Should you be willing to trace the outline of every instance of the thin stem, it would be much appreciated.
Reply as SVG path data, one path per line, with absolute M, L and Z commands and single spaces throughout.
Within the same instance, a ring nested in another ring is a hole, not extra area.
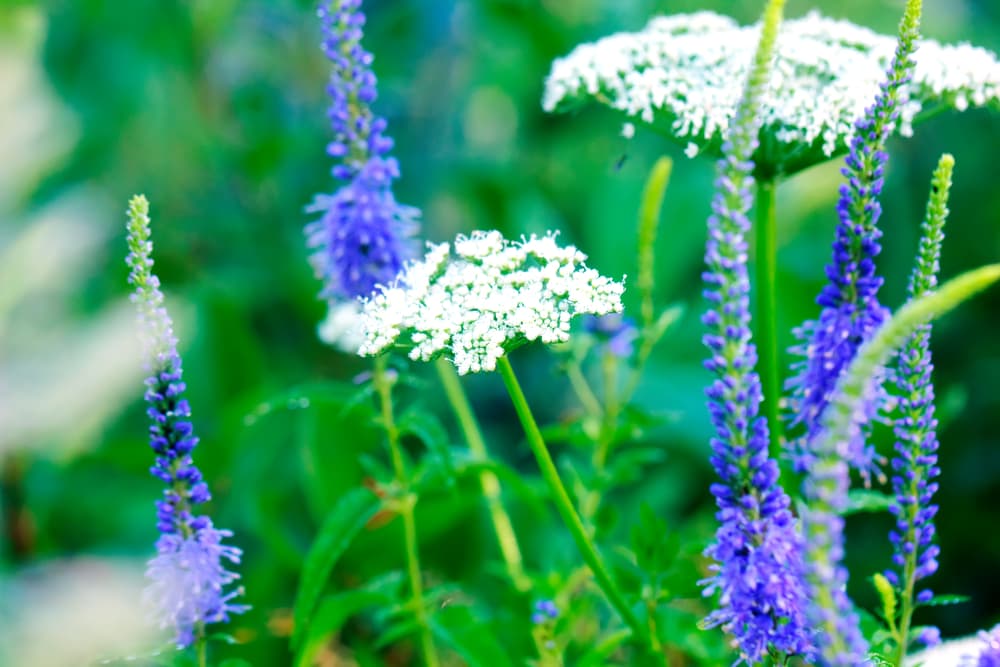
M 760 365 L 760 373 L 764 398 L 762 410 L 767 419 L 771 437 L 770 455 L 780 460 L 782 433 L 779 411 L 779 405 L 782 389 L 780 381 L 779 348 L 777 338 L 777 298 L 776 275 L 777 268 L 776 255 L 777 249 L 776 180 L 763 178 L 758 181 L 756 205 L 756 221 L 754 226 L 756 263 L 755 276 L 756 309 L 755 320 L 757 324 L 755 335 Z
M 524 592 L 530 589 L 531 583 L 524 571 L 522 556 L 510 518 L 501 500 L 501 490 L 498 478 L 492 471 L 485 470 L 479 475 L 480 483 L 508 575 L 517 590 Z M 470 452 L 478 459 L 488 462 L 489 456 L 483 435 L 455 369 L 445 358 L 439 357 L 434 363 L 441 382 L 469 448 Z
M 571 387 L 589 415 L 594 416 L 599 416 L 603 413 L 603 409 L 600 403 L 583 374 L 580 367 L 580 363 L 575 359 L 566 364 L 565 368 Z
M 648 644 L 649 640 L 648 634 L 642 624 L 627 603 L 612 579 L 575 509 L 544 442 L 540 431 L 508 359 L 505 355 L 498 360 L 498 368 L 526 434 L 528 443 L 537 461 L 543 478 L 548 486 L 557 509 L 570 532 L 584 561 L 590 568 L 598 585 L 636 638 Z
M 208 663 L 207 658 L 207 641 L 204 635 L 204 626 L 200 624 L 199 635 L 196 644 L 196 650 L 197 662 L 199 667 L 207 667 Z
M 433 641 L 426 613 L 419 557 L 415 518 L 416 499 L 409 490 L 409 480 L 400 443 L 399 432 L 394 417 L 392 393 L 392 380 L 387 373 L 388 355 L 382 355 L 376 359 L 374 366 L 373 381 L 379 397 L 383 424 L 387 437 L 396 483 L 404 494 L 399 510 L 403 523 L 406 564 L 415 615 L 419 629 L 421 651 L 425 666 L 430 667 L 438 667 L 439 661 Z
M 618 358 L 609 351 L 605 351 L 601 360 L 604 402 L 604 408 L 598 406 L 601 424 L 594 451 L 592 462 L 596 478 L 603 477 L 608 457 L 618 426 L 620 407 L 618 391 Z M 603 489 L 589 489 L 580 502 L 580 509 L 583 520 L 593 535 L 595 531 L 594 521 L 603 498 Z

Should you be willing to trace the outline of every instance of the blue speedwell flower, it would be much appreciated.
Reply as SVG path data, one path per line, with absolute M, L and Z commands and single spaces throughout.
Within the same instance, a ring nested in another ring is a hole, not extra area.
M 889 316 L 876 297 L 882 280 L 876 276 L 874 261 L 880 250 L 877 222 L 881 210 L 879 202 L 886 160 L 885 143 L 894 126 L 913 65 L 911 56 L 918 33 L 921 4 L 918 0 L 909 0 L 900 25 L 897 49 L 875 103 L 858 123 L 843 173 L 847 178 L 837 208 L 840 220 L 833 249 L 833 261 L 826 271 L 830 281 L 817 300 L 823 309 L 818 322 L 807 324 L 800 333 L 806 340 L 797 351 L 805 356 L 798 377 L 794 379 L 793 422 L 804 425 L 804 434 L 794 450 L 799 468 L 808 472 L 802 488 L 807 505 L 802 514 L 806 543 L 810 598 L 809 619 L 818 629 L 818 650 L 821 664 L 831 667 L 853 667 L 864 663 L 867 646 L 846 589 L 849 574 L 844 566 L 844 520 L 852 465 L 866 475 L 875 469 L 875 450 L 865 444 L 870 423 L 881 407 L 885 395 L 878 372 L 866 381 L 857 400 L 851 403 L 844 430 L 833 433 L 827 413 L 839 382 L 861 347 Z
M 705 282 L 709 309 L 702 319 L 709 331 L 703 339 L 711 355 L 704 365 L 716 376 L 707 391 L 708 405 L 716 435 L 711 441 L 712 463 L 722 482 L 712 485 L 720 524 L 715 541 L 705 553 L 715 561 L 705 594 L 720 591 L 720 607 L 707 618 L 707 625 L 720 625 L 737 639 L 742 659 L 757 664 L 773 653 L 810 655 L 812 643 L 805 616 L 806 606 L 801 540 L 789 508 L 790 500 L 778 483 L 779 472 L 776 461 L 769 456 L 768 423 L 759 413 L 762 398 L 761 381 L 755 370 L 757 352 L 751 340 L 749 302 L 750 286 L 747 269 L 749 218 L 753 183 L 751 158 L 758 144 L 759 106 L 766 85 L 781 6 L 769 11 L 752 72 L 717 168 L 716 191 L 708 224 Z
M 559 610 L 554 601 L 550 599 L 542 599 L 535 603 L 531 618 L 533 625 L 540 625 L 556 619 L 559 615 Z
M 129 206 L 127 263 L 130 268 L 129 282 L 135 289 L 132 299 L 137 306 L 148 372 L 145 397 L 150 419 L 150 444 L 157 457 L 150 471 L 167 485 L 162 497 L 157 503 L 157 555 L 148 563 L 147 574 L 151 581 L 147 596 L 162 626 L 173 628 L 178 646 L 187 646 L 203 635 L 205 624 L 227 621 L 230 614 L 244 612 L 248 607 L 232 602 L 241 592 L 227 589 L 239 576 L 226 569 L 226 563 L 239 564 L 241 549 L 221 543 L 233 534 L 229 531 L 216 529 L 208 517 L 196 515 L 197 507 L 211 499 L 208 487 L 190 455 L 199 441 L 193 433 L 190 406 L 184 396 L 186 387 L 182 379 L 182 366 L 170 317 L 163 304 L 163 295 L 152 267 L 148 204 L 143 196 L 132 198 Z
M 938 487 L 936 480 L 940 473 L 938 464 L 934 390 L 931 376 L 933 368 L 930 346 L 931 324 L 925 324 L 917 329 L 906 341 L 898 356 L 892 375 L 894 392 L 899 402 L 894 428 L 896 440 L 892 462 L 894 500 L 889 509 L 897 521 L 889 535 L 894 548 L 893 568 L 885 572 L 886 578 L 905 595 L 915 593 L 915 584 L 937 571 L 939 547 L 933 543 L 935 528 L 933 520 L 938 508 L 933 499 Z M 948 213 L 947 203 L 954 160 L 951 155 L 943 155 L 934 173 L 917 263 L 911 276 L 908 290 L 911 300 L 936 289 L 944 224 Z M 932 598 L 932 591 L 925 589 L 916 593 L 917 602 L 926 602 Z M 930 635 L 932 642 L 940 636 Z
M 878 223 L 881 212 L 880 198 L 887 161 L 886 142 L 899 120 L 901 107 L 905 104 L 905 88 L 913 69 L 912 55 L 918 34 L 915 24 L 901 32 L 895 56 L 874 103 L 855 124 L 855 131 L 842 172 L 848 181 L 841 186 L 837 210 L 839 218 L 831 263 L 827 267 L 828 282 L 816 300 L 821 310 L 818 320 L 805 323 L 796 333 L 801 342 L 792 351 L 804 358 L 797 365 L 798 374 L 789 383 L 793 390 L 790 415 L 792 425 L 802 425 L 803 434 L 792 447 L 799 472 L 807 470 L 810 462 L 809 444 L 820 433 L 822 413 L 830 401 L 838 380 L 855 356 L 858 349 L 888 317 L 888 311 L 877 299 L 883 281 L 876 273 L 875 259 L 881 251 Z M 868 477 L 876 468 L 874 448 L 866 446 L 864 427 L 856 442 L 849 443 L 849 463 Z M 875 399 L 869 407 L 869 420 L 878 412 L 880 392 L 876 392 Z
M 333 68 L 327 90 L 331 99 L 328 115 L 335 136 L 326 151 L 338 161 L 331 172 L 342 185 L 331 195 L 318 195 L 308 210 L 321 216 L 306 228 L 308 246 L 317 250 L 311 259 L 324 283 L 323 296 L 332 302 L 369 296 L 377 284 L 390 284 L 412 252 L 408 240 L 418 228 L 419 210 L 396 202 L 392 189 L 393 181 L 400 176 L 398 162 L 389 155 L 394 143 L 385 135 L 386 121 L 372 112 L 371 105 L 377 97 L 376 78 L 371 69 L 373 58 L 360 44 L 365 19 L 360 0 L 336 0 L 322 3 L 318 11 L 323 33 L 322 47 Z

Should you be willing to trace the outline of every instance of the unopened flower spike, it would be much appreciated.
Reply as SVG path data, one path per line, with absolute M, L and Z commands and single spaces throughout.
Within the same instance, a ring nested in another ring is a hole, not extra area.
M 385 133 L 387 122 L 370 109 L 377 96 L 376 78 L 371 68 L 374 57 L 361 46 L 365 20 L 360 0 L 324 0 L 318 10 L 323 32 L 322 48 L 333 68 L 327 90 L 332 100 L 327 114 L 335 136 L 326 149 L 337 162 L 331 173 L 341 183 L 333 195 L 318 195 L 308 211 L 320 214 L 320 218 L 306 227 L 309 248 L 314 248 L 313 263 L 324 284 L 322 295 L 331 302 L 331 309 L 336 309 L 339 303 L 370 295 L 377 285 L 391 282 L 412 253 L 410 238 L 418 228 L 419 210 L 396 202 L 392 188 L 394 180 L 400 176 L 398 161 L 390 155 L 394 143 Z M 335 316 L 342 319 L 351 312 L 340 309 Z
M 623 112 L 630 121 L 643 121 L 677 140 L 691 157 L 702 151 L 718 157 L 728 127 L 735 115 L 760 31 L 760 25 L 742 27 L 728 17 L 705 11 L 692 14 L 655 17 L 640 32 L 620 33 L 581 46 L 553 63 L 545 84 L 543 106 L 546 111 L 563 111 L 585 102 L 596 101 Z M 778 40 L 773 84 L 762 99 L 762 141 L 754 156 L 757 170 L 767 174 L 793 173 L 847 151 L 856 131 L 854 121 L 862 115 L 877 92 L 896 45 L 895 37 L 880 35 L 849 22 L 826 18 L 814 12 L 783 24 Z M 916 45 L 916 66 L 909 87 L 909 103 L 900 110 L 898 130 L 906 136 L 920 116 L 941 107 L 964 110 L 972 105 L 1000 108 L 1000 63 L 992 52 L 966 44 L 947 46 L 924 39 Z
M 164 306 L 158 278 L 152 271 L 153 265 L 147 199 L 136 195 L 129 203 L 127 228 L 129 253 L 126 260 L 130 270 L 128 281 L 135 289 L 132 299 L 139 311 L 139 324 L 148 373 L 145 396 L 150 420 L 150 444 L 157 458 L 150 472 L 167 485 L 162 498 L 157 503 L 157 555 L 148 563 L 147 575 L 151 581 L 146 596 L 163 628 L 172 628 L 178 646 L 187 646 L 204 637 L 206 624 L 228 621 L 230 614 L 242 613 L 249 607 L 233 602 L 241 591 L 230 587 L 239 577 L 226 567 L 240 562 L 241 549 L 223 543 L 233 532 L 215 528 L 208 516 L 197 514 L 198 507 L 211 499 L 207 484 L 191 458 L 198 439 L 193 433 L 190 407 L 184 393 L 186 388 L 171 319 Z
M 748 256 L 749 210 L 752 202 L 753 166 L 751 159 L 758 142 L 760 104 L 768 85 L 774 45 L 784 0 L 771 0 L 766 10 L 760 43 L 717 170 L 714 199 L 708 225 L 704 294 L 710 305 L 702 320 L 709 330 L 703 339 L 712 356 L 704 363 L 715 378 L 706 392 L 714 430 L 711 462 L 722 481 L 712 486 L 720 526 L 706 554 L 714 561 L 704 594 L 719 592 L 719 608 L 707 617 L 706 626 L 719 626 L 736 639 L 742 660 L 754 665 L 775 654 L 810 656 L 813 643 L 805 615 L 806 603 L 802 546 L 790 508 L 790 500 L 778 483 L 778 465 L 768 454 L 769 432 L 767 421 L 759 412 L 762 399 L 761 381 L 755 369 L 757 357 L 750 330 Z
M 938 486 L 936 479 L 940 473 L 938 465 L 934 391 L 931 375 L 933 368 L 930 346 L 931 324 L 925 324 L 909 337 L 898 355 L 891 378 L 892 390 L 898 401 L 894 422 L 896 441 L 891 465 L 894 500 L 889 509 L 897 521 L 889 536 L 894 548 L 893 567 L 885 572 L 886 577 L 902 595 L 901 626 L 908 629 L 914 595 L 917 602 L 928 602 L 933 593 L 926 589 L 917 591 L 916 584 L 937 571 L 939 547 L 933 543 L 935 532 L 933 519 L 938 509 L 932 500 Z M 948 213 L 947 204 L 954 161 L 951 155 L 943 155 L 934 173 L 917 262 L 909 282 L 909 298 L 917 298 L 935 289 L 937 285 L 943 229 Z M 898 649 L 901 657 L 908 649 L 908 638 L 903 635 Z
M 468 236 L 458 236 L 453 244 L 429 244 L 425 259 L 409 264 L 394 283 L 381 289 L 363 304 L 361 328 L 365 339 L 359 354 L 375 355 L 395 344 L 412 346 L 409 357 L 426 361 L 442 353 L 449 355 L 460 374 L 495 370 L 497 360 L 513 346 L 523 341 L 564 342 L 569 339 L 570 321 L 574 315 L 621 312 L 623 285 L 584 265 L 585 255 L 572 246 L 558 246 L 554 233 L 511 243 L 496 231 L 477 231 Z
M 837 211 L 839 221 L 836 228 L 832 260 L 826 270 L 828 282 L 816 300 L 821 309 L 818 319 L 806 323 L 794 332 L 799 341 L 791 350 L 802 359 L 793 365 L 794 375 L 788 384 L 792 392 L 788 412 L 791 427 L 798 427 L 799 433 L 790 443 L 790 449 L 800 473 L 808 469 L 811 457 L 810 444 L 818 436 L 822 414 L 828 404 L 840 376 L 853 359 L 859 347 L 889 316 L 888 310 L 879 302 L 878 291 L 884 281 L 876 273 L 876 258 L 881 251 L 879 221 L 881 210 L 880 201 L 888 158 L 886 143 L 907 102 L 907 85 L 913 69 L 913 50 L 917 41 L 921 8 L 920 0 L 909 0 L 900 27 L 898 47 L 886 77 L 873 104 L 855 124 L 855 130 L 842 172 L 848 182 L 841 185 Z M 845 454 L 851 464 L 867 478 L 878 471 L 874 448 L 866 443 L 866 426 Z M 877 386 L 868 407 L 870 421 L 881 407 L 880 392 Z

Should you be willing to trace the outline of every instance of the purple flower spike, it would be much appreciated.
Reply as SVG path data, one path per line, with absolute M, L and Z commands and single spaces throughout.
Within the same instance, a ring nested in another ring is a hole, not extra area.
M 789 508 L 790 500 L 778 483 L 778 465 L 768 454 L 769 433 L 766 420 L 758 413 L 762 398 L 760 378 L 754 369 L 757 359 L 749 326 L 748 231 L 753 182 L 751 158 L 758 144 L 760 102 L 768 80 L 781 3 L 771 3 L 768 8 L 754 66 L 717 168 L 716 192 L 708 225 L 704 295 L 710 306 L 702 320 L 709 332 L 702 338 L 711 355 L 705 365 L 715 378 L 707 391 L 708 407 L 716 434 L 711 443 L 711 462 L 722 482 L 712 485 L 720 527 L 705 554 L 713 560 L 713 575 L 705 581 L 705 595 L 719 591 L 719 607 L 706 618 L 706 626 L 720 626 L 735 638 L 743 661 L 756 665 L 774 654 L 811 656 L 812 638 L 804 613 L 807 607 L 801 539 Z
M 225 563 L 238 564 L 242 553 L 237 547 L 222 544 L 222 540 L 232 536 L 231 531 L 215 529 L 208 517 L 195 515 L 196 508 L 210 499 L 208 487 L 192 460 L 191 453 L 198 441 L 193 432 L 190 407 L 183 395 L 182 367 L 171 319 L 163 304 L 163 295 L 152 267 L 148 204 L 143 196 L 132 198 L 129 208 L 128 235 L 129 254 L 126 261 L 130 268 L 129 283 L 136 289 L 131 299 L 137 304 L 149 379 L 145 381 L 150 425 L 150 445 L 157 457 L 150 473 L 168 485 L 161 500 L 157 501 L 157 527 L 161 535 L 157 542 L 157 555 L 148 563 L 147 574 L 151 583 L 145 595 L 163 628 L 173 628 L 177 645 L 183 647 L 203 638 L 205 624 L 227 621 L 230 614 L 242 613 L 249 607 L 232 602 L 241 593 L 240 589 L 226 590 L 239 577 L 225 568 Z
M 842 172 L 847 180 L 841 187 L 837 210 L 839 220 L 833 245 L 832 260 L 826 271 L 829 281 L 816 299 L 821 311 L 817 320 L 806 323 L 794 332 L 800 342 L 790 350 L 802 359 L 793 366 L 798 373 L 787 383 L 792 392 L 789 411 L 790 425 L 801 427 L 802 434 L 790 443 L 798 472 L 808 471 L 813 456 L 809 449 L 822 427 L 822 414 L 829 403 L 838 380 L 854 358 L 859 348 L 888 318 L 889 312 L 877 299 L 883 281 L 876 273 L 875 261 L 881 250 L 880 239 L 882 234 L 877 225 L 881 212 L 880 200 L 888 157 L 885 149 L 887 141 L 899 120 L 900 110 L 906 103 L 906 87 L 913 70 L 912 54 L 918 33 L 919 17 L 901 31 L 895 56 L 875 102 L 855 124 L 855 131 Z M 846 455 L 850 464 L 867 478 L 879 473 L 874 448 L 866 444 L 867 425 L 877 414 L 883 403 L 883 393 L 876 390 L 857 440 L 848 444 Z
M 893 429 L 897 439 L 891 464 L 894 499 L 890 509 L 896 521 L 889 537 L 894 549 L 893 568 L 884 573 L 902 595 L 913 594 L 918 582 L 936 572 L 938 548 L 933 542 L 935 533 L 933 520 L 938 508 L 932 499 L 938 487 L 936 480 L 940 473 L 938 465 L 934 390 L 931 376 L 933 369 L 930 346 L 931 324 L 926 324 L 917 329 L 907 340 L 899 353 L 891 376 L 893 391 L 899 400 Z M 943 155 L 934 173 L 917 263 L 910 280 L 909 295 L 912 300 L 937 288 L 940 254 L 954 159 L 949 155 Z M 926 602 L 932 598 L 931 590 L 924 589 L 916 593 L 916 602 Z
M 323 33 L 322 49 L 333 67 L 327 90 L 331 99 L 328 115 L 334 135 L 326 152 L 338 161 L 331 173 L 343 184 L 331 195 L 318 195 L 307 211 L 321 216 L 306 227 L 307 245 L 316 250 L 311 259 L 324 284 L 322 296 L 332 302 L 369 296 L 378 285 L 391 283 L 411 254 L 410 239 L 418 227 L 419 210 L 396 202 L 392 189 L 393 181 L 400 176 L 398 162 L 389 154 L 394 144 L 384 133 L 387 126 L 385 119 L 374 115 L 370 105 L 377 99 L 377 80 L 371 69 L 373 58 L 360 44 L 365 19 L 360 0 L 335 0 L 321 4 L 318 11 Z

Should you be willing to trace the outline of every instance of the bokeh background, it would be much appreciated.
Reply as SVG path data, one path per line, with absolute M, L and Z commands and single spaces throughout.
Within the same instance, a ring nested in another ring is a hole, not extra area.
M 79 657 L 142 647 L 137 609 L 142 567 L 155 538 L 153 501 L 161 490 L 150 474 L 139 360 L 125 278 L 124 209 L 128 196 L 141 191 L 151 200 L 157 265 L 178 327 L 200 446 L 197 457 L 215 492 L 212 513 L 246 551 L 242 578 L 253 610 L 231 627 L 245 645 L 225 650 L 262 665 L 287 663 L 288 616 L 303 555 L 326 508 L 362 476 L 359 456 L 378 450 L 378 439 L 364 421 L 330 428 L 337 405 L 298 400 L 329 379 L 348 380 L 368 367 L 319 343 L 315 329 L 325 313 L 303 243 L 304 208 L 315 193 L 330 190 L 324 87 L 327 75 L 312 3 L 300 0 L 68 0 L 37 3 L 5 0 L 0 9 L 0 664 L 80 664 Z M 606 274 L 634 273 L 635 221 L 643 179 L 658 155 L 676 159 L 658 242 L 658 300 L 686 304 L 688 312 L 655 353 L 636 400 L 673 417 L 648 435 L 665 456 L 629 489 L 613 496 L 623 535 L 641 498 L 672 526 L 710 525 L 707 415 L 702 403 L 699 279 L 712 164 L 685 158 L 675 144 L 641 129 L 630 143 L 619 137 L 620 119 L 600 108 L 552 118 L 540 110 L 541 86 L 550 62 L 580 42 L 642 26 L 651 14 L 713 9 L 751 23 L 763 3 L 743 0 L 368 0 L 365 44 L 373 53 L 381 90 L 376 109 L 387 117 L 403 172 L 396 196 L 424 211 L 423 237 L 437 242 L 476 228 L 497 228 L 510 235 L 557 229 Z M 941 420 L 940 571 L 931 582 L 936 592 L 971 595 L 967 604 L 927 611 L 919 620 L 939 624 L 945 636 L 964 635 L 1000 620 L 1000 341 L 1000 290 L 994 290 L 951 314 L 935 328 L 934 349 Z M 946 113 L 919 126 L 912 140 L 894 140 L 884 204 L 886 303 L 902 301 L 932 168 L 942 151 L 954 153 L 957 163 L 943 265 L 944 277 L 1000 258 L 1000 189 L 995 186 L 1000 113 Z M 779 326 L 784 333 L 812 314 L 832 236 L 839 164 L 826 164 L 796 176 L 779 188 Z M 496 553 L 475 495 L 425 505 L 419 514 L 426 570 L 440 578 L 474 586 Z M 924 34 L 942 41 L 966 41 L 1000 51 L 1000 3 L 995 0 L 925 0 Z M 468 380 L 494 452 L 513 466 L 534 473 L 498 377 Z M 864 605 L 873 602 L 864 577 L 889 565 L 886 515 L 856 515 L 848 522 L 852 594 Z M 514 355 L 541 418 L 555 424 L 578 409 L 550 354 L 530 347 Z M 565 538 L 546 508 L 511 497 L 529 565 L 543 572 L 573 560 Z M 787 14 L 799 16 L 812 7 L 892 34 L 903 0 L 790 0 Z M 356 578 L 400 563 L 397 528 L 368 533 L 348 554 L 337 575 Z

